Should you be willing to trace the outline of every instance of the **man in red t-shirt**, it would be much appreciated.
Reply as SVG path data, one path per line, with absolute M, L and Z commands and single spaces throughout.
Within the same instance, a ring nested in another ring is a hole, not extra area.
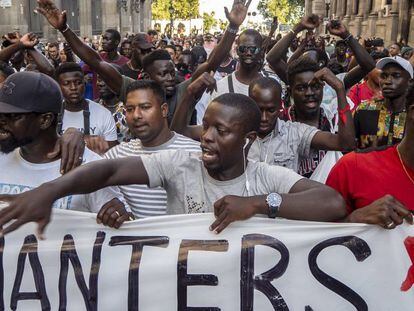
M 121 67 L 123 65 L 127 63 L 129 59 L 119 54 L 118 49 L 121 39 L 120 33 L 114 29 L 107 29 L 102 36 L 102 53 L 100 53 L 102 59 L 109 63 L 113 63 Z M 90 68 L 86 63 L 82 69 L 85 74 L 92 73 L 93 75 L 92 79 L 93 93 L 94 99 L 99 98 L 99 91 L 96 84 L 97 82 L 97 74 L 93 71 Z
M 394 228 L 402 223 L 404 219 L 412 224 L 414 208 L 414 87 L 408 93 L 406 107 L 407 115 L 405 136 L 399 145 L 392 146 L 382 150 L 361 153 L 353 152 L 343 157 L 332 170 L 327 180 L 326 184 L 341 193 L 346 202 L 349 215 L 347 219 L 350 222 L 359 222 L 380 225 L 388 229 Z

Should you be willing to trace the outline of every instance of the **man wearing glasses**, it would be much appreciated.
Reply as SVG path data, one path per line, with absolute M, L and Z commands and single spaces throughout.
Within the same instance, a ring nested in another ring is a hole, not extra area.
M 210 102 L 215 98 L 226 93 L 239 93 L 248 96 L 249 85 L 258 78 L 262 76 L 260 72 L 263 62 L 264 52 L 261 47 L 263 39 L 260 33 L 253 29 L 248 29 L 242 32 L 237 41 L 237 49 L 236 49 L 239 60 L 239 65 L 236 71 L 221 80 L 217 82 L 217 90 L 211 94 Z

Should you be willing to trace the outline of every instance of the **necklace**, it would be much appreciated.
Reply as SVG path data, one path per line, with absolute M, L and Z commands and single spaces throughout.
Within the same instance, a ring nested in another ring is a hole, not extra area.
M 396 148 L 399 159 L 405 173 L 411 182 L 414 184 L 414 180 L 413 179 L 408 172 L 406 167 L 403 162 L 399 149 L 399 146 L 396 147 L 398 148 Z

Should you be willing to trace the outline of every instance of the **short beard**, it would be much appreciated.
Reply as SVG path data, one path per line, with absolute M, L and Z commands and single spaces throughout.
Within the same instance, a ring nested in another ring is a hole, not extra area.
M 5 140 L 0 141 L 0 153 L 8 154 L 12 152 L 16 149 L 20 147 L 22 147 L 33 142 L 33 139 L 28 137 L 18 140 L 12 135 L 10 137 Z

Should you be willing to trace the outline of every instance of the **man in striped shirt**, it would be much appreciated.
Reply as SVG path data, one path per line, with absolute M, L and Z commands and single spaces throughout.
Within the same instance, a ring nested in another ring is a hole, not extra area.
M 200 151 L 199 143 L 191 139 L 170 130 L 167 121 L 168 109 L 165 92 L 161 86 L 153 81 L 148 81 L 142 80 L 133 82 L 127 89 L 126 104 L 126 120 L 131 133 L 136 138 L 127 143 L 123 143 L 109 150 L 105 155 L 106 158 L 113 159 L 157 153 L 163 150 L 175 150 Z M 159 187 L 150 189 L 145 185 L 128 185 L 119 187 L 135 217 L 142 218 L 162 215 L 166 214 L 167 197 L 166 192 L 163 188 Z

